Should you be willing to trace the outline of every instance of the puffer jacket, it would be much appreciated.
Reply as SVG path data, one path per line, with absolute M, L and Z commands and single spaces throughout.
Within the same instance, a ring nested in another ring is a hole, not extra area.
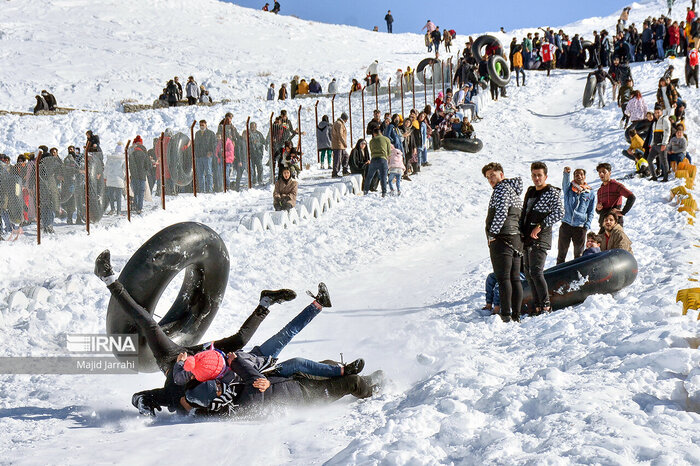
M 630 99 L 625 109 L 625 114 L 629 116 L 631 121 L 635 121 L 642 120 L 646 117 L 647 110 L 647 106 L 643 98 L 639 99 L 635 98 Z
M 230 164 L 234 163 L 235 157 L 235 146 L 232 140 L 227 138 L 226 141 L 226 148 L 225 163 Z M 215 152 L 215 156 L 220 159 L 223 154 L 222 142 L 219 138 Z
M 331 149 L 332 145 L 331 140 L 331 126 L 329 122 L 322 120 L 318 125 L 316 134 L 317 138 L 317 150 L 324 150 Z
M 562 188 L 564 200 L 564 212 L 563 222 L 574 227 L 584 227 L 590 230 L 595 211 L 595 193 L 590 190 L 577 193 L 573 191 L 569 173 L 564 172 L 563 177 Z
M 505 179 L 496 185 L 492 193 L 488 208 L 488 212 L 486 220 L 486 234 L 488 238 L 508 236 L 518 236 L 520 232 L 519 227 L 519 220 L 522 204 L 520 200 L 520 196 L 523 188 L 523 183 L 520 177 L 509 179 Z
M 124 157 L 119 154 L 114 154 L 106 158 L 105 169 L 104 175 L 106 184 L 107 187 L 124 188 L 125 184 L 125 162 Z
M 524 245 L 533 245 L 546 250 L 550 249 L 552 244 L 552 228 L 554 224 L 561 220 L 564 216 L 564 208 L 561 198 L 561 190 L 555 186 L 548 185 L 540 192 L 540 196 L 529 212 L 527 210 L 528 199 L 536 194 L 536 188 L 532 185 L 527 191 L 524 200 L 520 222 L 520 227 L 524 240 Z M 531 232 L 539 225 L 541 229 L 537 240 L 530 237 Z

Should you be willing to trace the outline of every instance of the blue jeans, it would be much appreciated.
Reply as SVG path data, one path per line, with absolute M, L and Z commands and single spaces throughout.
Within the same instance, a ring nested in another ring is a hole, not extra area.
M 276 358 L 282 350 L 291 340 L 295 336 L 321 311 L 314 304 L 310 304 L 276 334 L 271 337 L 261 345 L 254 348 L 251 353 L 266 357 L 272 357 Z
M 213 192 L 213 182 L 212 157 L 197 157 L 196 161 L 198 192 L 208 193 Z
M 425 147 L 418 150 L 419 162 L 420 164 L 424 164 L 428 162 L 427 157 L 428 150 L 427 145 L 427 141 L 425 141 L 426 146 Z
M 494 273 L 491 273 L 487 276 L 485 288 L 486 302 L 488 304 L 493 304 L 493 306 L 500 306 L 500 294 L 499 289 L 498 282 Z M 523 273 L 520 274 L 521 281 L 526 279 Z
M 663 41 L 663 39 L 656 40 L 658 59 L 663 60 L 665 57 L 665 53 L 663 47 Z
M 280 363 L 275 366 L 275 370 L 283 377 L 289 377 L 296 373 L 302 373 L 315 376 L 324 377 L 340 377 L 342 374 L 342 368 L 339 366 L 321 363 L 303 358 L 293 358 Z
M 134 204 L 135 211 L 142 211 L 143 207 L 144 198 L 146 187 L 146 180 L 137 180 L 132 182 L 132 188 L 134 192 L 134 196 L 133 200 Z
M 368 170 L 367 176 L 365 178 L 365 184 L 363 188 L 364 194 L 367 194 L 370 188 L 370 184 L 376 173 L 380 174 L 379 175 L 382 189 L 382 194 L 386 194 L 387 188 L 387 182 L 388 162 L 386 159 L 377 157 L 372 159 L 369 165 Z
M 391 173 L 387 176 L 389 177 L 388 182 L 390 190 L 393 192 L 392 181 L 395 180 L 396 182 L 396 186 L 397 190 L 400 194 L 401 190 L 400 189 L 400 182 L 402 175 L 397 173 Z
M 3 210 L 0 214 L 0 220 L 1 220 L 0 224 L 4 222 L 4 232 L 11 232 L 15 230 L 15 226 L 10 220 L 9 213 L 7 210 Z
M 116 212 L 121 214 L 121 194 L 122 188 L 114 187 L 107 187 L 107 197 L 109 202 L 110 210 L 115 211 L 115 202 L 116 204 Z
M 525 85 L 525 75 L 524 71 L 522 67 L 515 67 L 514 69 L 516 77 L 516 85 L 520 86 L 520 76 L 522 76 L 522 84 Z

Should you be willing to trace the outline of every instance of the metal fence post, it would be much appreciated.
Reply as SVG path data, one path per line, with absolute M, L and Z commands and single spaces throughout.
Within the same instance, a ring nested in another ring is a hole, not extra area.
M 403 75 L 400 80 L 401 103 L 401 107 L 402 117 L 406 116 L 405 115 L 404 104 L 404 90 L 403 81 L 404 83 Z
M 367 138 L 366 137 L 366 132 L 365 126 L 366 128 L 365 121 L 365 108 L 364 93 L 365 89 L 363 87 L 361 91 L 362 101 L 362 119 L 363 123 L 362 127 L 363 135 L 363 139 Z
M 85 160 L 85 196 L 86 204 L 85 208 L 86 222 L 85 220 L 86 227 L 86 231 L 89 236 L 90 232 L 90 207 L 89 178 L 89 154 L 90 142 L 88 141 L 86 145 L 84 160 Z
M 196 170 L 195 149 L 195 145 L 194 128 L 196 124 L 197 120 L 195 119 L 192 124 L 190 128 L 191 136 L 191 141 L 192 163 L 192 181 L 193 193 L 194 197 L 197 197 L 197 174 Z
M 223 162 L 223 192 L 226 193 L 227 191 L 227 177 L 226 170 L 227 166 L 226 161 L 226 144 L 227 140 L 226 135 L 226 128 L 227 124 L 224 122 L 222 125 L 222 140 Z
M 274 112 L 272 112 L 269 121 L 269 125 L 270 145 L 269 150 L 270 148 L 270 155 L 269 153 L 270 162 L 271 184 L 274 184 L 275 166 L 274 145 L 273 138 L 274 140 L 273 129 L 273 120 Z
M 415 87 L 415 70 L 414 70 L 411 76 L 412 93 L 413 105 L 413 109 L 416 109 Z
M 350 139 L 350 147 L 353 147 L 352 123 L 352 110 L 351 97 L 353 92 L 352 88 L 348 95 L 349 113 L 349 119 Z
M 432 66 L 431 80 L 432 84 L 433 96 L 433 102 L 434 104 L 436 99 L 435 87 L 435 83 L 436 79 L 434 71 L 434 66 Z
M 448 60 L 448 74 L 450 86 L 451 88 L 453 81 L 453 71 L 452 58 L 451 56 Z
M 443 99 L 446 99 L 445 85 L 444 76 L 444 67 L 445 63 L 446 62 L 442 61 L 440 63 L 441 68 L 440 70 L 440 74 L 442 85 Z
M 378 110 L 378 95 L 379 83 L 379 79 L 377 76 L 377 79 L 375 83 L 375 110 Z
M 250 120 L 250 116 L 247 117 L 246 124 L 246 149 L 248 164 L 248 185 L 249 189 L 252 189 L 251 160 L 250 143 L 250 126 L 249 128 Z
M 132 140 L 128 140 L 125 149 L 125 162 L 126 184 L 126 190 L 127 212 L 127 218 L 130 223 L 131 220 L 131 207 L 130 184 L 129 161 L 128 154 L 128 150 Z
M 391 78 L 392 80 L 391 76 L 388 81 L 388 93 L 389 109 L 389 113 L 392 114 L 391 90 Z
M 317 100 L 315 106 L 315 117 L 316 131 L 318 131 L 318 108 L 319 100 Z M 317 163 L 320 163 L 320 152 L 318 148 L 318 141 L 317 143 Z
M 165 178 L 164 155 L 164 132 L 161 133 L 159 144 L 160 146 L 160 175 L 161 173 L 160 181 L 161 201 L 162 209 L 165 210 Z
M 334 105 L 334 101 L 336 97 L 336 94 L 334 94 L 331 100 L 332 108 L 332 121 L 335 122 L 335 114 Z
M 427 105 L 427 91 L 428 85 L 426 79 L 425 67 L 423 70 L 423 74 L 424 92 L 424 103 L 426 107 Z
M 35 159 L 34 169 L 35 171 L 35 211 L 37 230 L 37 244 L 40 245 L 41 243 L 41 224 L 40 193 L 39 170 L 39 161 L 42 155 L 43 157 L 43 151 L 42 154 Z
M 298 122 L 297 127 L 299 136 L 297 149 L 299 153 L 300 169 L 300 171 L 303 171 L 303 162 L 302 145 L 302 141 L 301 118 L 301 114 L 302 106 L 300 103 L 298 110 Z

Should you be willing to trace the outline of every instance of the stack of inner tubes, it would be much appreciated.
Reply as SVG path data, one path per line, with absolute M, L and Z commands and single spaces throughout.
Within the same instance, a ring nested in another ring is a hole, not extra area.
M 489 35 L 481 35 L 472 43 L 472 53 L 475 59 L 479 62 L 487 61 L 487 67 L 490 80 L 502 88 L 510 82 L 510 66 L 504 57 L 499 54 L 503 52 L 503 46 L 496 37 Z M 491 46 L 498 49 L 498 53 L 487 56 L 484 49 Z

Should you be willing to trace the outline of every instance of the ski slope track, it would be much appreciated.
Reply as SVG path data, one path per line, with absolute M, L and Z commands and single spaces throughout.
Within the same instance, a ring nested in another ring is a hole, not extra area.
M 260 289 L 290 287 L 300 295 L 294 302 L 274 306 L 250 344 L 263 342 L 308 303 L 303 291 L 326 281 L 334 303 L 297 336 L 280 357 L 366 359 L 365 374 L 383 368 L 390 381 L 380 394 L 364 401 L 347 398 L 328 406 L 271 413 L 267 418 L 203 421 L 160 413 L 154 420 L 141 417 L 129 403 L 134 392 L 163 385 L 162 374 L 0 376 L 0 464 L 225 464 L 572 464 L 696 465 L 700 460 L 700 334 L 694 311 L 683 317 L 675 298 L 677 289 L 693 287 L 700 260 L 699 233 L 669 200 L 669 190 L 681 181 L 663 184 L 634 179 L 623 181 L 638 197 L 624 224 L 640 268 L 636 282 L 616 294 L 593 296 L 578 306 L 509 325 L 482 310 L 484 281 L 491 268 L 483 229 L 490 189 L 479 170 L 490 160 L 502 162 L 508 176 L 520 175 L 529 185 L 529 163 L 541 159 L 550 165 L 550 183 L 560 186 L 563 166 L 583 167 L 594 190 L 599 186 L 594 167 L 601 161 L 611 161 L 615 178 L 631 173 L 633 165 L 619 154 L 625 146 L 617 106 L 584 109 L 580 103 L 587 72 L 554 70 L 551 77 L 530 71 L 526 87 L 508 87 L 508 98 L 485 105 L 475 129 L 485 148 L 479 153 L 429 152 L 432 165 L 402 184 L 402 197 L 348 196 L 317 219 L 281 231 L 258 234 L 237 230 L 242 218 L 271 208 L 271 188 L 169 199 L 167 212 L 155 209 L 129 223 L 123 218 L 94 225 L 89 237 L 80 229 L 60 228 L 37 247 L 28 236 L 11 245 L 0 243 L 0 356 L 62 354 L 62 333 L 103 333 L 109 293 L 92 272 L 95 255 L 109 247 L 118 271 L 143 242 L 168 224 L 190 220 L 206 223 L 222 236 L 231 254 L 231 271 L 223 304 L 205 338 L 212 339 L 234 332 L 256 305 Z M 216 123 L 226 111 L 234 111 L 237 126 L 248 115 L 263 122 L 282 107 L 293 111 L 299 102 L 266 102 L 261 99 L 270 82 L 288 82 L 293 75 L 318 78 L 325 86 L 334 75 L 344 87 L 376 58 L 386 74 L 422 59 L 422 36 L 377 34 L 350 27 L 318 24 L 208 0 L 197 2 L 198 21 L 192 20 L 194 4 L 183 0 L 161 1 L 10 0 L 0 9 L 0 108 L 26 111 L 37 90 L 52 89 L 61 105 L 97 110 L 52 117 L 0 116 L 0 151 L 12 155 L 45 144 L 62 148 L 81 141 L 86 128 L 100 134 L 105 150 L 140 133 L 147 141 L 168 127 L 183 130 L 197 117 Z M 121 98 L 152 102 L 169 76 L 193 74 L 216 96 L 234 99 L 228 106 L 168 109 L 128 114 L 117 112 Z M 667 63 L 632 64 L 632 72 L 649 105 Z M 698 161 L 700 92 L 680 87 L 688 108 L 687 127 L 691 152 Z M 606 15 L 562 27 L 570 33 L 614 28 L 619 12 L 600 12 Z M 313 167 L 300 177 L 300 200 L 329 183 L 329 172 Z M 632 3 L 631 20 L 639 25 L 645 17 L 666 12 L 665 2 Z M 302 120 L 307 157 L 313 157 L 313 104 L 305 99 Z M 165 310 L 180 288 L 176 280 L 167 288 L 156 314 Z M 29 303 L 9 305 L 11 294 L 19 290 L 36 295 Z M 690 2 L 682 1 L 673 8 L 682 15 Z M 323 100 L 318 113 L 330 113 L 330 104 Z M 336 98 L 336 115 L 348 108 Z M 355 116 L 354 137 L 363 131 Z

